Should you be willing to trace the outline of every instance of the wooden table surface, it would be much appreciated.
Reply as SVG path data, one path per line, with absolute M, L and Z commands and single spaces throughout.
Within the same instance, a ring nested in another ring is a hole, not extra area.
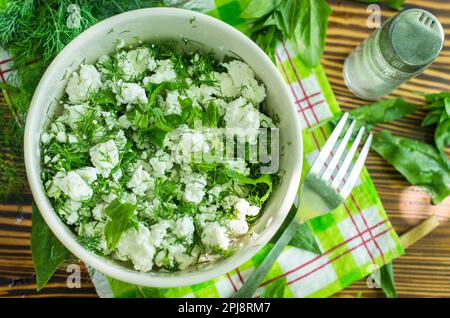
M 442 224 L 429 235 L 408 249 L 405 255 L 394 262 L 396 283 L 399 297 L 450 297 L 450 199 L 437 206 L 432 206 L 428 196 L 418 188 L 410 186 L 399 173 L 375 153 L 371 152 L 366 163 L 383 203 L 396 230 L 400 234 L 415 226 L 432 214 L 439 216 Z M 95 291 L 84 270 L 82 277 L 81 288 L 68 289 L 66 285 L 67 274 L 64 269 L 59 270 L 47 287 L 37 294 L 35 288 L 32 261 L 29 247 L 31 223 L 31 195 L 26 195 L 24 210 L 19 212 L 13 199 L 9 204 L 0 206 L 0 296 L 31 297 L 76 296 L 96 297 Z M 366 25 L 368 15 L 367 6 L 346 1 L 329 0 L 334 11 L 331 17 L 323 64 L 339 103 L 345 109 L 355 108 L 365 103 L 350 93 L 344 84 L 342 76 L 342 67 L 344 59 L 352 49 L 372 31 Z M 435 92 L 443 90 L 450 90 L 450 0 L 407 0 L 407 7 L 419 7 L 430 10 L 438 17 L 446 30 L 445 48 L 435 64 L 422 75 L 396 90 L 392 96 L 399 96 L 419 104 L 424 101 L 414 92 Z M 396 123 L 383 126 L 396 134 L 432 142 L 432 129 L 420 128 L 420 123 L 425 115 L 425 111 L 420 111 Z M 345 290 L 337 294 L 336 297 L 355 297 L 359 295 L 366 297 L 384 297 L 379 290 L 368 288 L 365 280 L 353 284 Z M 397 13 L 382 6 L 383 20 Z

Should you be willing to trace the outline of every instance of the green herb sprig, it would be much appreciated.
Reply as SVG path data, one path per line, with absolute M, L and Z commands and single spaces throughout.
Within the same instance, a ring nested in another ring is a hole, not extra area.
M 433 125 L 437 125 L 434 134 L 434 139 L 436 147 L 443 153 L 445 149 L 450 143 L 450 92 L 442 92 L 435 94 L 428 94 L 424 96 L 429 104 L 425 106 L 429 111 L 427 115 L 422 122 L 422 127 Z
M 282 40 L 289 40 L 293 42 L 299 50 L 302 61 L 308 67 L 314 67 L 318 65 L 324 50 L 326 34 L 328 26 L 328 19 L 332 11 L 325 0 L 252 0 L 241 14 L 241 17 L 250 21 L 251 25 L 249 33 L 250 37 L 275 61 L 275 47 Z

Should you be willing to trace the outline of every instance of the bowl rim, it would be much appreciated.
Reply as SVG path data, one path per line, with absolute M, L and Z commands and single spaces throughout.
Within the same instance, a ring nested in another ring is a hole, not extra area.
M 273 229 L 272 231 L 264 231 L 257 239 L 262 245 L 250 247 L 234 261 L 226 261 L 215 264 L 207 270 L 187 272 L 177 276 L 160 276 L 148 275 L 153 272 L 142 273 L 133 269 L 129 270 L 90 252 L 77 241 L 73 233 L 69 234 L 64 227 L 65 223 L 61 220 L 49 202 L 41 183 L 40 177 L 35 168 L 36 159 L 40 162 L 33 142 L 36 138 L 32 130 L 34 118 L 39 118 L 42 112 L 40 100 L 47 87 L 52 81 L 52 72 L 70 53 L 76 49 L 77 45 L 101 32 L 110 29 L 121 20 L 127 20 L 138 15 L 148 17 L 166 15 L 194 18 L 208 24 L 216 24 L 226 32 L 232 33 L 234 37 L 240 38 L 251 50 L 265 61 L 266 65 L 275 75 L 274 81 L 282 81 L 284 93 L 290 100 L 289 106 L 293 114 L 296 114 L 295 103 L 282 76 L 276 67 L 266 54 L 251 40 L 237 29 L 220 20 L 202 13 L 178 8 L 146 8 L 129 11 L 110 17 L 88 28 L 71 41 L 54 59 L 47 68 L 36 89 L 32 99 L 26 121 L 24 141 L 24 158 L 27 175 L 34 201 L 50 229 L 62 244 L 77 257 L 88 265 L 106 275 L 125 282 L 145 286 L 168 288 L 192 285 L 201 283 L 223 275 L 238 267 L 255 255 L 276 233 L 287 215 L 294 201 L 300 182 L 303 157 L 303 145 L 300 121 L 297 116 L 293 123 L 297 136 L 292 136 L 292 142 L 297 144 L 298 153 L 287 191 L 283 197 L 279 210 L 284 212 L 278 218 L 274 219 L 270 225 Z M 41 132 L 40 128 L 34 129 Z

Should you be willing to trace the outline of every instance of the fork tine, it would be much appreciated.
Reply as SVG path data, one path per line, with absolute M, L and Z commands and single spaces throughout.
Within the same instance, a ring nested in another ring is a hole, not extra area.
M 366 128 L 362 127 L 361 128 L 358 133 L 357 136 L 345 158 L 343 163 L 334 179 L 333 180 L 330 186 L 335 189 L 337 190 L 339 186 L 343 180 L 355 154 L 361 140 L 363 136 L 365 129 Z
M 374 135 L 370 134 L 366 141 L 356 162 L 355 163 L 348 179 L 341 190 L 340 193 L 343 198 L 345 198 L 349 195 L 353 188 L 359 176 L 362 169 L 370 148 L 372 141 L 373 136 Z
M 330 179 L 333 172 L 336 168 L 339 162 L 339 161 L 343 154 L 350 138 L 354 128 L 356 122 L 354 119 L 351 124 L 334 155 L 328 166 L 325 171 L 321 177 L 321 179 L 327 181 Z
M 322 169 L 335 144 L 343 129 L 348 118 L 348 113 L 345 113 L 340 120 L 330 136 L 317 157 L 311 168 L 310 173 L 318 174 Z

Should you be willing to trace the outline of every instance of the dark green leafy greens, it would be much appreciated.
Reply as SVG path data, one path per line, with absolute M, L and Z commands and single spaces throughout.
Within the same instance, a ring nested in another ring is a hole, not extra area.
M 388 263 L 381 268 L 379 270 L 379 275 L 375 275 L 375 280 L 378 286 L 380 286 L 387 298 L 396 298 L 397 296 L 395 285 L 393 269 L 393 265 L 392 263 Z
M 137 225 L 137 221 L 134 214 L 136 207 L 135 205 L 128 203 L 121 203 L 119 199 L 116 199 L 108 205 L 105 209 L 105 213 L 109 220 L 106 222 L 104 232 L 108 247 L 110 250 L 114 249 L 119 241 L 122 234 L 128 229 Z
M 318 65 L 324 49 L 326 35 L 328 24 L 328 18 L 331 14 L 331 10 L 326 1 L 322 0 L 251 0 L 246 9 L 242 12 L 241 17 L 249 20 L 251 24 L 249 36 L 275 61 L 275 48 L 278 42 L 282 40 L 292 40 L 299 49 L 301 58 L 305 65 L 309 67 L 313 67 Z
M 427 115 L 422 122 L 422 126 L 436 125 L 436 128 L 434 136 L 434 140 L 437 148 L 443 153 L 445 149 L 450 143 L 450 92 L 443 92 L 435 94 L 430 94 L 424 95 L 428 103 L 426 107 L 429 111 Z
M 382 131 L 374 135 L 374 139 L 372 144 L 372 148 L 399 171 L 411 184 L 420 186 L 426 190 L 430 195 L 433 203 L 436 204 L 445 199 L 450 193 L 450 160 L 431 145 L 411 139 L 394 136 L 389 131 Z
M 394 99 L 384 100 L 367 105 L 354 109 L 349 112 L 349 116 L 357 121 L 355 130 L 364 125 L 369 130 L 382 123 L 386 123 L 398 120 L 417 110 L 417 106 L 398 98 Z
M 47 283 L 56 270 L 69 258 L 70 253 L 51 231 L 49 227 L 48 227 L 35 204 L 33 204 L 32 211 L 31 249 L 34 267 L 36 275 L 36 283 L 38 291 L 42 289 Z

